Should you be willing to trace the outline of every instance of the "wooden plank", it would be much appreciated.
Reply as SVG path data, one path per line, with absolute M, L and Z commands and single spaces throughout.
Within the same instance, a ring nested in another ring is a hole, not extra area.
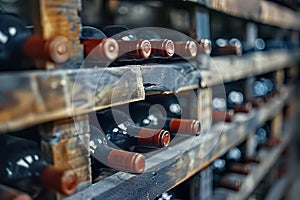
M 86 113 L 116 105 L 144 99 L 145 95 L 141 76 L 141 72 L 139 68 L 121 67 L 123 68 L 95 69 L 65 70 L 51 71 L 36 71 L 32 72 L 4 73 L 0 74 L 0 132 L 4 132 L 17 130 L 49 121 L 57 119 L 61 119 L 75 115 Z

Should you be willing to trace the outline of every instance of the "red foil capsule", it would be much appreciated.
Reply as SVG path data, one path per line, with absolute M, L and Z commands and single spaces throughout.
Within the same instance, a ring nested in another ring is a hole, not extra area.
M 240 180 L 236 180 L 227 178 L 228 177 L 225 177 L 221 178 L 221 179 L 218 184 L 218 186 L 232 190 L 237 191 L 239 191 L 241 187 L 242 183 Z
M 117 41 L 119 46 L 119 57 L 124 58 L 129 58 L 140 59 L 145 60 L 149 58 L 151 54 L 151 43 L 149 42 L 151 41 L 139 39 L 141 40 L 123 41 L 119 40 Z
M 108 163 L 109 166 L 113 166 L 115 169 L 132 173 L 138 173 L 138 174 L 143 172 L 145 167 L 145 157 L 141 154 L 133 152 L 129 152 L 121 150 L 117 149 L 119 150 L 112 150 L 109 154 L 107 159 Z
M 51 166 L 45 168 L 42 172 L 41 178 L 41 182 L 46 186 L 54 189 L 62 194 L 66 195 L 70 195 L 74 193 L 76 190 L 78 178 L 75 172 L 71 170 L 64 170 L 55 168 Z
M 214 123 L 215 122 L 220 121 L 231 122 L 233 121 L 234 113 L 235 113 L 234 110 L 230 109 L 228 110 L 223 111 L 217 110 L 213 110 L 212 114 L 213 118 Z
M 112 38 L 106 38 L 98 39 L 90 38 L 92 39 L 87 39 L 83 42 L 84 48 L 84 53 L 87 58 L 88 55 L 88 58 L 97 60 L 102 61 L 100 60 L 107 61 L 112 61 L 116 59 L 118 57 L 119 53 L 119 48 L 118 44 L 116 40 Z
M 201 131 L 201 125 L 200 121 L 196 120 L 189 120 L 185 119 L 171 118 L 169 121 L 169 125 L 170 132 L 177 133 L 179 133 L 191 135 L 199 135 Z M 168 120 L 167 121 L 168 123 Z
M 247 102 L 247 103 L 239 105 L 235 105 L 233 108 L 235 112 L 249 113 L 251 111 L 252 107 L 252 106 L 251 102 Z
M 160 148 L 168 146 L 168 145 L 170 141 L 170 134 L 168 131 L 164 130 L 160 130 L 144 128 L 141 128 L 138 134 L 138 139 L 137 137 L 138 143 L 139 145 L 152 146 L 160 147 Z
M 40 36 L 33 36 L 29 38 L 28 38 L 23 45 L 23 51 L 25 55 L 26 56 L 33 59 L 41 59 L 59 64 L 65 63 L 68 59 L 70 55 L 68 54 L 70 54 L 67 43 L 68 40 L 65 37 L 61 36 L 57 36 L 50 39 L 44 39 Z
M 197 45 L 194 41 L 190 40 L 192 41 L 182 41 L 176 42 L 174 43 L 175 51 L 175 52 L 177 55 L 186 59 L 191 59 L 196 57 L 197 55 Z
M 245 175 L 248 175 L 250 173 L 251 167 L 251 166 L 247 164 L 235 163 L 230 166 L 230 171 L 233 172 Z
M 165 58 L 169 58 L 173 56 L 175 52 L 175 49 L 174 42 L 170 40 L 166 39 L 161 39 L 163 40 L 151 40 L 152 54 L 155 57 Z

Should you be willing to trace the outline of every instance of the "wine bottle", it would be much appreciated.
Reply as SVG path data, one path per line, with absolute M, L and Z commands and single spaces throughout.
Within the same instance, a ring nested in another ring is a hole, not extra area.
M 240 112 L 247 113 L 252 109 L 252 105 L 251 102 L 246 102 L 244 94 L 242 90 L 238 90 L 232 89 L 234 90 L 229 91 L 227 95 L 227 108 L 232 109 L 236 112 Z
M 150 61 L 156 60 L 167 59 L 172 58 L 175 52 L 175 45 L 173 41 L 165 38 L 161 38 L 161 36 L 157 33 L 155 31 L 149 30 L 147 31 L 139 31 L 135 32 L 136 37 L 140 39 L 146 39 L 150 41 L 152 50 Z M 191 50 L 189 50 L 189 46 L 187 46 L 187 53 L 190 51 L 194 54 L 193 44 L 191 44 L 190 49 Z M 178 43 L 178 45 L 182 45 L 183 44 Z
M 143 102 L 137 102 L 139 103 L 134 103 L 130 104 L 130 114 L 135 123 L 139 126 L 143 127 L 158 128 L 162 128 L 168 130 L 172 134 L 183 134 L 192 135 L 196 136 L 200 134 L 201 130 L 201 125 L 199 121 L 197 120 L 183 119 L 177 118 L 167 117 L 162 110 L 157 107 L 153 106 L 149 103 Z
M 0 184 L 0 199 L 3 200 L 32 200 L 32 199 L 29 195 L 15 189 L 7 186 L 3 185 Z
M 235 113 L 233 109 L 229 109 L 227 110 L 213 110 L 212 115 L 213 121 L 216 122 L 220 121 L 231 122 L 233 121 L 234 113 Z
M 119 47 L 119 54 L 117 62 L 116 62 L 111 65 L 131 64 L 132 62 L 139 63 L 139 61 L 148 60 L 151 54 L 151 44 L 149 40 L 142 38 L 138 39 L 137 37 L 128 27 L 120 25 L 109 25 L 111 26 L 106 26 L 102 28 L 102 30 L 108 37 L 112 37 L 117 40 Z
M 253 83 L 252 90 L 253 96 L 257 98 L 259 97 L 261 98 L 266 102 L 270 100 L 270 98 L 272 98 L 276 91 L 275 83 L 273 79 L 272 75 L 268 74 L 270 75 L 264 75 L 256 78 L 256 79 Z
M 240 157 L 239 162 L 244 163 L 260 163 L 260 158 L 254 154 L 250 155 L 249 156 L 249 152 L 247 152 L 247 144 L 248 143 L 244 142 L 243 143 L 236 147 L 232 148 L 233 149 L 236 151 L 240 151 L 241 152 L 241 156 Z M 248 151 L 251 151 L 253 147 L 253 150 L 255 150 L 254 148 L 258 147 L 256 142 L 252 147 L 251 145 L 251 150 L 248 149 Z
M 99 30 L 95 28 L 87 26 L 85 26 L 80 29 L 80 39 L 82 42 L 84 46 L 84 53 L 85 57 L 88 57 L 88 59 L 107 62 L 110 62 L 114 60 L 118 57 L 119 53 L 119 48 L 118 44 L 116 40 L 112 38 L 107 38 L 105 34 Z
M 8 14 L 0 13 L 0 19 L 1 25 L 0 30 L 2 37 L 2 41 L 0 41 L 0 46 L 1 50 L 0 55 L 0 67 L 9 70 L 13 69 L 28 68 L 28 66 L 22 66 L 22 63 L 26 63 L 27 59 L 36 60 L 40 60 L 49 61 L 56 64 L 62 64 L 66 62 L 69 58 L 69 51 L 66 38 L 62 36 L 57 36 L 49 39 L 45 39 L 41 36 L 33 35 L 30 30 L 26 28 L 24 24 L 22 24 L 21 20 L 13 16 Z
M 206 39 L 202 39 L 198 41 L 198 52 L 200 53 L 204 53 L 208 55 L 210 55 L 212 50 L 211 40 Z
M 3 70 L 20 69 L 22 66 L 23 58 L 22 60 L 23 55 L 22 46 L 26 39 L 31 36 L 32 33 L 31 33 L 29 29 L 27 29 L 20 19 L 13 15 L 1 12 L 0 13 L 0 36 L 1 34 L 0 41 L 0 69 Z
M 244 158 L 240 149 L 236 147 L 235 147 L 233 148 L 232 148 L 227 152 L 225 156 L 227 163 L 227 170 L 231 172 L 247 175 L 251 172 L 250 171 L 251 168 L 249 164 L 246 164 L 242 163 Z
M 232 109 L 236 112 L 241 112 L 246 113 L 250 112 L 252 108 L 252 104 L 251 99 L 254 99 L 249 91 L 251 90 L 251 85 L 253 81 L 253 79 L 242 79 L 236 81 L 225 84 L 225 88 L 227 99 L 226 106 L 227 104 L 227 109 Z
M 236 55 L 241 56 L 242 54 L 242 46 L 241 42 L 237 39 L 236 38 L 232 38 L 232 39 L 228 41 L 228 40 L 222 38 L 218 38 L 220 39 L 217 39 L 213 46 L 211 53 L 212 56 L 230 55 Z
M 213 186 L 214 188 L 219 187 L 223 187 L 232 190 L 236 191 L 240 190 L 242 182 L 239 180 L 228 179 L 226 176 L 227 171 L 226 166 L 227 164 L 225 159 L 222 159 L 220 158 L 216 160 L 210 166 L 213 172 Z
M 145 157 L 141 154 L 133 152 L 130 152 L 123 150 L 115 148 L 113 144 L 108 140 L 106 138 L 105 134 L 94 126 L 91 126 L 90 132 L 91 136 L 89 145 L 92 158 L 92 170 L 95 171 L 102 164 L 112 168 L 126 172 L 135 173 L 141 173 L 144 171 L 145 163 Z
M 134 123 L 127 114 L 121 111 L 114 109 L 115 110 L 108 109 L 97 113 L 97 117 L 101 127 L 104 132 L 109 140 L 116 145 L 122 149 L 127 150 L 133 150 L 134 146 L 156 147 L 160 148 L 168 146 L 170 139 L 170 134 L 168 131 L 161 129 L 153 129 L 138 127 Z
M 69 58 L 69 52 L 66 38 L 62 36 L 57 36 L 47 40 L 42 38 L 41 36 L 32 36 L 26 39 L 23 45 L 23 51 L 25 56 L 32 59 L 37 59 L 49 61 L 58 64 L 62 64 L 66 62 Z
M 281 143 L 280 139 L 271 136 L 271 131 L 270 122 L 266 122 L 263 126 L 257 129 L 255 133 L 257 142 L 257 150 L 261 149 L 262 147 L 267 148 L 271 148 Z
M 40 195 L 45 188 L 49 188 L 65 195 L 73 194 L 76 190 L 77 182 L 77 176 L 72 170 L 58 169 L 48 164 L 42 155 L 37 144 L 29 140 L 24 139 L 8 135 L 0 135 L 0 141 L 1 155 L 0 159 L 2 164 L 0 170 L 0 183 L 10 186 L 23 191 L 27 193 L 34 198 Z
M 188 60 L 188 59 L 192 59 L 196 57 L 198 52 L 196 51 L 198 50 L 196 42 L 192 41 L 193 40 L 189 40 L 187 41 L 175 41 L 174 44 L 175 51 L 174 58 L 178 57 L 181 58 Z

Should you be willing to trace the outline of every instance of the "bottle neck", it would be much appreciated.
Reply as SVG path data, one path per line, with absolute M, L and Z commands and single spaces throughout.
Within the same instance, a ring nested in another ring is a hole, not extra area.
M 110 140 L 114 143 L 121 147 L 122 146 L 138 146 L 159 147 L 163 147 L 168 146 L 168 145 L 170 141 L 170 133 L 167 131 L 163 130 L 153 129 L 138 127 L 129 123 L 126 123 L 122 122 L 124 123 L 118 125 L 117 127 L 113 128 L 110 134 Z
M 151 41 L 139 39 L 141 40 L 125 41 L 118 41 L 119 49 L 119 59 L 123 60 L 124 59 L 134 59 L 145 60 L 149 58 L 151 54 L 151 43 L 149 42 Z
M 52 166 L 46 166 L 42 171 L 40 179 L 43 185 L 49 188 L 53 189 L 58 192 L 65 195 L 69 195 L 73 194 L 76 190 L 78 180 L 77 176 L 75 172 L 71 170 L 58 169 Z
M 199 121 L 197 120 L 180 119 L 176 118 L 167 118 L 165 124 L 164 128 L 165 128 L 171 132 L 174 133 L 179 133 L 191 135 L 195 135 L 196 136 L 200 134 L 201 130 L 201 125 Z
M 213 110 L 213 121 L 216 122 L 220 121 L 231 122 L 233 121 L 234 114 L 234 110 L 232 109 L 227 110 L 223 111 L 219 110 Z
M 91 138 L 90 145 L 91 155 L 98 161 L 112 168 L 123 171 L 133 173 L 142 173 L 144 170 L 145 163 L 145 159 L 143 155 L 138 153 L 133 152 L 129 152 L 111 147 L 105 137 L 104 133 L 103 133 L 96 129 L 92 127 L 91 128 Z

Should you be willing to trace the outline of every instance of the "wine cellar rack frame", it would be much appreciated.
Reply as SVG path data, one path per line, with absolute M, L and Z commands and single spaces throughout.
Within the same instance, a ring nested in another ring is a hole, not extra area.
M 294 67 L 299 64 L 300 52 L 299 48 L 290 50 L 277 50 L 249 53 L 242 56 L 222 56 L 210 58 L 208 63 L 204 64 L 195 63 L 194 71 L 184 65 L 179 64 L 126 66 L 102 69 L 68 69 L 44 71 L 40 70 L 9 73 L 5 72 L 0 74 L 0 91 L 1 97 L 0 134 L 24 129 L 33 126 L 99 110 L 122 104 L 143 100 L 148 95 L 163 93 L 175 93 L 192 90 L 198 90 L 220 84 Z M 164 192 L 183 182 L 196 173 L 208 166 L 212 162 L 224 154 L 230 149 L 253 135 L 255 130 L 267 121 L 281 114 L 283 107 L 287 105 L 288 100 L 293 96 L 294 87 L 287 85 L 281 88 L 280 93 L 267 103 L 258 109 L 253 109 L 249 114 L 237 114 L 232 123 L 216 123 L 206 133 L 194 138 L 185 138 L 180 142 L 157 152 L 146 159 L 146 168 L 144 174 L 136 175 L 123 172 L 118 172 L 64 199 L 68 200 L 85 199 L 154 199 Z M 182 1 L 203 9 L 210 9 L 228 14 L 235 17 L 277 27 L 281 29 L 293 30 L 299 34 L 300 26 L 300 14 L 268 1 L 258 0 L 251 1 L 229 0 L 188 0 Z M 237 199 L 247 198 L 274 163 L 291 139 L 291 130 L 294 125 L 294 118 L 283 123 L 285 135 L 280 145 L 276 147 L 267 155 L 261 154 L 263 162 L 254 169 L 245 181 L 250 180 L 252 187 L 243 188 L 240 192 L 232 194 L 228 191 L 228 198 Z M 158 85 L 148 85 L 148 73 L 157 70 L 163 71 L 164 66 L 181 71 L 187 71 L 186 76 L 196 72 L 197 76 L 183 85 L 171 84 L 176 86 L 170 89 L 163 88 Z M 106 75 L 106 79 L 95 87 L 93 75 Z M 205 157 L 205 144 L 215 144 L 214 148 Z M 127 74 L 126 84 L 118 84 L 123 74 Z M 221 125 L 224 130 L 219 138 L 217 135 Z M 111 94 L 117 97 L 112 103 Z

